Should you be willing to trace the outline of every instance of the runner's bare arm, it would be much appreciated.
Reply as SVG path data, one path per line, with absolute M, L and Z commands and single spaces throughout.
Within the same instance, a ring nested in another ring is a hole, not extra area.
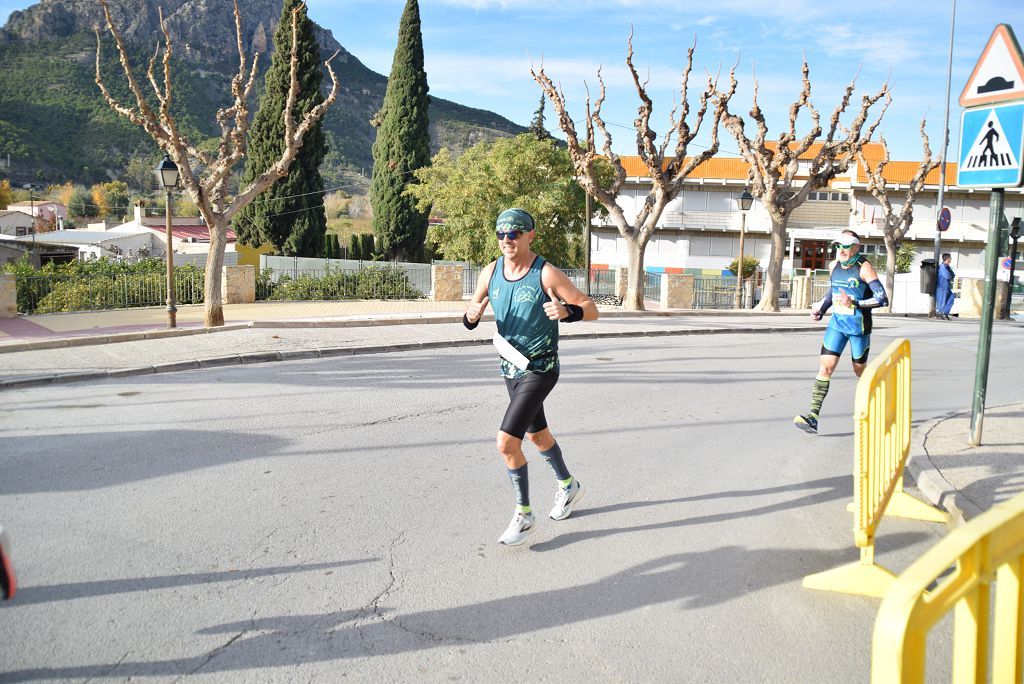
M 467 307 L 465 318 L 466 323 L 475 327 L 484 313 L 489 302 L 487 294 L 489 284 L 496 262 L 493 262 L 481 270 L 475 292 Z
M 565 305 L 571 305 L 582 310 L 582 318 L 572 318 L 572 320 L 592 321 L 599 317 L 598 309 L 591 298 L 577 288 L 562 271 L 549 264 L 545 264 L 541 274 L 542 286 L 551 299 L 545 306 L 545 312 L 551 320 L 562 320 L 570 317 L 571 312 Z

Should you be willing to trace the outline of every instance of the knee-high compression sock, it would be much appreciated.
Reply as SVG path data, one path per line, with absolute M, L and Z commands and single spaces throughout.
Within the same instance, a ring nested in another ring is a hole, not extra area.
M 818 419 L 823 402 L 828 392 L 830 384 L 830 377 L 816 376 L 812 392 L 812 397 L 811 408 L 809 416 Z
M 531 511 L 529 497 L 528 464 L 526 464 L 516 469 L 508 469 L 509 475 L 516 492 L 517 506 L 517 510 L 525 513 Z
M 559 445 L 556 442 L 550 449 L 540 452 L 549 465 L 552 469 L 561 486 L 565 487 L 572 483 L 572 477 L 565 465 Z

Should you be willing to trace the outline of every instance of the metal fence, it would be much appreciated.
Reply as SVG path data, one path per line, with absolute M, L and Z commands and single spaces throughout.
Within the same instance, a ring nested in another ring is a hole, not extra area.
M 661 297 L 661 288 L 662 274 L 655 272 L 645 271 L 643 284 L 644 296 L 644 300 L 659 301 Z
M 430 290 L 430 269 L 407 269 L 385 262 L 368 262 L 360 268 L 308 269 L 304 270 L 289 269 L 282 271 L 266 268 L 258 274 L 256 284 L 256 300 L 299 301 L 313 301 L 371 299 L 422 299 Z
M 695 276 L 694 281 L 693 309 L 731 309 L 735 307 L 736 277 L 708 276 Z
M 128 273 L 67 276 L 59 275 L 18 276 L 16 281 L 18 310 L 22 314 L 67 312 L 141 307 L 165 305 L 167 297 L 166 273 Z M 175 272 L 175 299 L 178 304 L 203 303 L 205 277 L 202 271 L 188 269 Z

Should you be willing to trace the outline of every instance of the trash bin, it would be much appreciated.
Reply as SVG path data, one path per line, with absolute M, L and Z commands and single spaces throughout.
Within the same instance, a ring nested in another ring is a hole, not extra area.
M 934 259 L 922 259 L 920 266 L 920 291 L 924 294 L 935 295 L 937 278 L 936 263 Z

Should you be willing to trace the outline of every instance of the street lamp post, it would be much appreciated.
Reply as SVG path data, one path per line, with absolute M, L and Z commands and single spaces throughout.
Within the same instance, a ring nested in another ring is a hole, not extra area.
M 751 208 L 754 197 L 745 188 L 738 200 L 741 211 L 741 223 L 739 235 L 739 255 L 737 261 L 737 279 L 734 303 L 734 308 L 738 309 L 742 308 L 742 293 L 744 249 L 745 227 L 746 213 Z
M 160 162 L 156 168 L 157 179 L 165 189 L 166 213 L 166 273 L 168 328 L 176 328 L 176 315 L 173 256 L 172 227 L 172 190 L 177 184 L 179 172 L 177 167 L 169 156 L 165 155 L 165 159 Z

